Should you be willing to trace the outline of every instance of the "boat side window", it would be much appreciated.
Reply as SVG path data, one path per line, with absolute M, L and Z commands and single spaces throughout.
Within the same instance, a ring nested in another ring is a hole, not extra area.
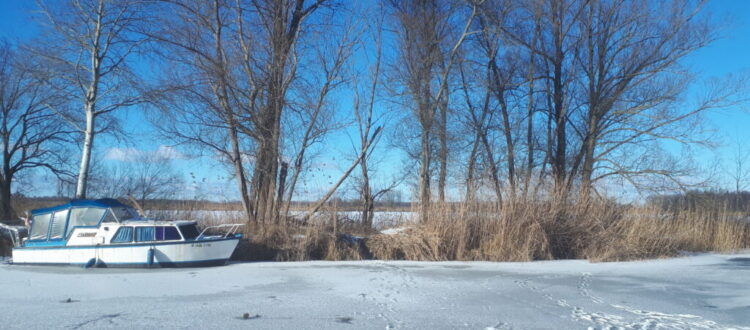
M 135 238 L 136 242 L 153 241 L 155 240 L 155 227 L 147 226 L 142 226 L 138 227 L 135 227 Z
M 179 228 L 181 233 L 185 240 L 195 239 L 199 234 L 195 224 L 191 224 L 187 225 L 180 225 Z
M 166 226 L 168 227 L 163 227 L 165 228 L 164 235 L 164 240 L 180 240 L 181 238 L 180 234 L 178 232 L 176 227 L 170 226 Z
M 172 226 L 158 226 L 160 227 L 155 227 L 156 229 L 156 240 L 179 240 L 182 238 L 181 237 L 176 228 Z
M 53 214 L 52 220 L 50 226 L 50 234 L 49 238 L 52 240 L 57 239 L 62 239 L 64 234 L 68 216 L 70 210 L 66 210 L 58 211 Z
M 34 215 L 32 225 L 30 230 L 29 239 L 32 240 L 46 240 L 48 237 L 48 231 L 52 213 L 45 213 L 47 214 Z
M 116 234 L 115 234 L 111 240 L 111 243 L 127 243 L 132 242 L 133 238 L 133 227 L 127 226 L 125 227 L 120 227 Z
M 66 236 L 70 234 L 75 227 L 80 226 L 97 226 L 105 213 L 106 209 L 102 208 L 88 207 L 82 208 L 72 208 L 68 227 L 66 232 Z

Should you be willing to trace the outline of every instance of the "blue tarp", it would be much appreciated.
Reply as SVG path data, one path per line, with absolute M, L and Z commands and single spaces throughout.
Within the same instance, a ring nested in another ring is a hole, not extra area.
M 32 210 L 30 214 L 34 215 L 48 213 L 68 209 L 72 207 L 99 207 L 103 208 L 118 207 L 130 207 L 114 199 L 99 199 L 95 200 L 83 199 L 74 199 L 67 203 L 52 207 Z

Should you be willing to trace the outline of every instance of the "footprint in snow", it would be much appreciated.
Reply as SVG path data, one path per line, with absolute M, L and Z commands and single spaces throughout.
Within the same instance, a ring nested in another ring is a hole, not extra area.
M 237 317 L 237 319 L 246 320 L 250 320 L 257 319 L 261 317 L 262 316 L 258 314 L 252 315 L 249 314 L 251 313 L 244 313 L 241 317 Z
M 499 322 L 493 326 L 483 328 L 486 330 L 497 330 L 508 329 L 512 329 L 512 327 L 510 325 L 503 322 Z
M 353 318 L 349 317 L 337 317 L 335 322 L 347 324 L 352 324 Z

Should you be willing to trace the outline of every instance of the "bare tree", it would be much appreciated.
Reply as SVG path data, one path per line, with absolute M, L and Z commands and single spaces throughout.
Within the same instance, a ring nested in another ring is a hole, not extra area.
M 68 174 L 65 167 L 67 145 L 70 141 L 70 132 L 62 121 L 47 105 L 57 103 L 55 95 L 45 88 L 43 79 L 46 75 L 34 68 L 38 65 L 27 54 L 15 50 L 8 42 L 2 41 L 0 45 L 0 138 L 2 142 L 2 169 L 0 169 L 0 219 L 11 219 L 14 213 L 11 207 L 11 196 L 14 180 L 18 175 L 37 169 L 43 169 L 60 176 Z
M 156 13 L 160 24 L 143 32 L 155 41 L 164 50 L 160 53 L 166 60 L 164 72 L 169 74 L 163 82 L 172 93 L 158 101 L 158 105 L 171 120 L 167 121 L 159 120 L 159 127 L 165 135 L 179 143 L 191 145 L 213 154 L 217 154 L 231 164 L 244 210 L 249 222 L 256 219 L 250 197 L 247 175 L 248 143 L 243 144 L 239 101 L 235 95 L 235 88 L 243 84 L 235 81 L 243 77 L 235 72 L 237 45 L 231 37 L 235 22 L 242 20 L 238 16 L 243 10 L 240 3 L 225 1 L 197 2 L 164 0 Z M 259 91 L 252 89 L 252 84 L 246 84 L 247 92 L 253 95 Z
M 470 76 L 466 73 L 465 63 L 462 62 L 459 66 L 462 90 L 467 109 L 466 114 L 469 131 L 473 132 L 472 143 L 472 150 L 469 155 L 467 177 L 467 200 L 474 200 L 477 187 L 475 175 L 478 165 L 482 165 L 489 180 L 498 203 L 503 203 L 502 189 L 502 183 L 499 176 L 500 165 L 496 159 L 495 148 L 491 141 L 491 124 L 495 116 L 491 104 L 492 94 L 491 83 L 486 79 L 470 79 L 470 77 L 476 77 L 476 73 Z M 482 81 L 477 86 L 471 84 L 470 80 Z M 471 90 L 484 91 L 481 93 L 472 93 Z M 476 160 L 481 156 L 481 161 Z M 476 97 L 479 100 L 473 101 Z
M 574 33 L 578 18 L 584 10 L 584 2 L 576 0 L 550 0 L 545 2 L 541 24 L 542 37 L 546 40 L 538 47 L 533 47 L 545 61 L 544 72 L 546 78 L 548 114 L 555 128 L 549 140 L 550 157 L 554 182 L 555 195 L 564 200 L 567 195 L 567 183 L 570 178 L 567 174 L 568 137 L 568 124 L 569 112 L 572 107 L 570 86 L 575 74 L 575 69 L 571 64 L 574 51 L 577 47 L 579 40 Z
M 431 168 L 433 161 L 433 153 L 431 149 L 432 134 L 435 124 L 435 117 L 441 106 L 447 107 L 447 80 L 458 51 L 469 33 L 469 29 L 477 12 L 476 5 L 471 5 L 471 12 L 466 19 L 465 24 L 454 39 L 450 41 L 453 26 L 452 15 L 459 11 L 454 7 L 449 7 L 446 3 L 438 1 L 424 1 L 402 2 L 392 1 L 391 6 L 394 10 L 394 15 L 397 27 L 397 35 L 399 42 L 399 67 L 404 68 L 399 73 L 405 89 L 414 106 L 414 114 L 420 126 L 419 179 L 420 221 L 426 221 L 431 198 Z M 438 128 L 439 134 L 443 135 L 443 128 Z M 442 164 L 448 159 L 441 159 Z M 442 153 L 446 158 L 448 154 Z
M 279 179 L 279 172 L 282 147 L 282 120 L 284 111 L 288 106 L 288 92 L 297 75 L 296 71 L 299 58 L 297 52 L 298 42 L 305 31 L 303 27 L 310 16 L 325 4 L 326 0 L 318 0 L 310 2 L 303 0 L 252 0 L 247 10 L 243 11 L 243 18 L 260 24 L 243 24 L 239 31 L 238 39 L 242 41 L 243 67 L 256 92 L 247 93 L 244 111 L 244 117 L 253 127 L 245 132 L 254 139 L 256 145 L 255 154 L 255 166 L 252 179 L 251 201 L 255 206 L 254 210 L 257 218 L 272 221 L 278 217 L 278 191 L 283 185 Z
M 81 102 L 81 114 L 75 114 L 55 108 L 58 113 L 83 135 L 82 152 L 76 192 L 76 198 L 85 198 L 92 151 L 94 146 L 95 136 L 109 128 L 107 123 L 101 123 L 98 119 L 114 111 L 140 103 L 143 99 L 137 89 L 137 76 L 129 65 L 129 59 L 145 40 L 131 32 L 140 21 L 144 2 L 132 0 L 115 1 L 101 0 L 74 0 L 50 3 L 39 0 L 38 4 L 47 22 L 45 26 L 45 40 L 39 42 L 40 46 L 32 47 L 35 53 L 49 60 L 51 68 L 55 70 L 50 81 L 50 88 L 61 89 L 60 94 L 65 96 L 72 102 Z
M 326 40 L 321 40 L 317 46 L 309 51 L 317 53 L 316 62 L 320 67 L 321 78 L 305 84 L 305 90 L 311 95 L 312 100 L 290 107 L 290 112 L 297 112 L 300 116 L 299 122 L 304 125 L 302 136 L 298 137 L 299 143 L 292 167 L 292 176 L 289 182 L 283 215 L 288 216 L 289 208 L 295 193 L 297 182 L 307 169 L 304 165 L 313 144 L 321 141 L 331 131 L 341 127 L 347 123 L 331 123 L 326 121 L 324 117 L 335 118 L 336 107 L 330 104 L 330 94 L 347 82 L 348 78 L 345 66 L 351 57 L 355 46 L 359 42 L 360 32 L 354 29 L 354 23 L 345 23 L 342 35 L 334 40 L 332 45 L 326 45 Z M 279 177 L 280 185 L 285 182 L 284 177 Z M 284 194 L 280 194 L 279 202 L 283 201 Z M 318 93 L 310 93 L 308 92 L 318 89 Z M 299 97 L 304 100 L 305 96 Z
M 537 2 L 521 2 L 513 16 L 518 20 L 507 24 L 495 25 L 503 32 L 503 37 L 522 46 L 535 57 L 539 59 L 540 63 L 533 59 L 535 75 L 540 79 L 529 78 L 528 82 L 541 80 L 543 98 L 531 98 L 528 105 L 533 113 L 540 103 L 546 116 L 547 136 L 545 156 L 542 168 L 539 172 L 542 179 L 546 173 L 545 165 L 550 164 L 552 168 L 553 188 L 555 195 L 564 199 L 567 195 L 568 181 L 573 179 L 568 176 L 569 162 L 568 155 L 571 136 L 568 131 L 572 108 L 576 110 L 574 84 L 577 66 L 573 65 L 574 53 L 581 41 L 577 30 L 579 19 L 585 9 L 586 1 L 574 0 L 544 0 Z M 528 94 L 530 98 L 535 92 L 533 86 Z M 532 149 L 529 159 L 534 158 Z
M 661 176 L 678 185 L 680 172 L 673 166 L 664 166 L 649 160 L 650 156 L 658 157 L 651 146 L 668 139 L 683 144 L 703 143 L 700 132 L 700 113 L 734 104 L 740 83 L 736 82 L 706 87 L 706 97 L 692 104 L 682 103 L 681 98 L 693 80 L 689 71 L 681 66 L 681 60 L 712 42 L 716 36 L 707 20 L 699 16 L 704 3 L 678 0 L 662 3 L 656 8 L 645 2 L 616 0 L 608 1 L 595 0 L 587 3 L 585 13 L 580 17 L 583 40 L 574 57 L 583 75 L 580 90 L 585 91 L 579 130 L 582 134 L 580 150 L 573 159 L 570 175 L 580 175 L 582 198 L 587 198 L 595 181 L 614 176 L 623 178 L 639 189 L 638 177 Z M 629 167 L 621 160 L 626 154 L 632 159 L 638 159 L 638 166 Z
M 526 149 L 527 147 L 526 171 L 524 183 L 524 198 L 528 198 L 530 190 L 531 181 L 534 174 L 535 162 L 535 147 L 536 143 L 534 127 L 536 110 L 535 83 L 537 79 L 536 74 L 536 48 L 539 41 L 540 33 L 540 23 L 541 11 L 538 3 L 533 3 L 532 8 L 534 26 L 532 32 L 532 38 L 529 44 L 527 79 L 528 90 L 527 95 L 527 110 Z
M 447 79 L 447 74 L 448 74 L 445 61 L 441 61 L 441 70 L 445 70 L 446 76 L 446 84 L 440 99 L 437 100 L 438 104 L 436 111 L 439 116 L 437 121 L 435 123 L 438 142 L 437 162 L 439 166 L 438 171 L 438 180 L 437 184 L 438 194 L 438 201 L 442 203 L 445 202 L 445 193 L 448 174 L 449 148 L 448 141 L 449 137 L 448 128 L 449 98 L 450 94 L 450 90 Z
M 165 107 L 175 120 L 165 129 L 166 133 L 184 143 L 189 143 L 219 154 L 232 163 L 245 211 L 249 221 L 273 221 L 277 218 L 284 196 L 293 196 L 294 187 L 285 191 L 288 167 L 283 155 L 282 123 L 293 116 L 303 116 L 308 133 L 300 137 L 298 155 L 292 169 L 292 186 L 294 186 L 308 147 L 321 136 L 319 118 L 328 105 L 326 95 L 340 83 L 341 62 L 348 56 L 346 46 L 334 59 L 322 65 L 327 82 L 322 83 L 320 97 L 310 103 L 300 99 L 292 101 L 290 93 L 298 77 L 297 68 L 300 61 L 314 56 L 298 53 L 301 37 L 310 32 L 304 27 L 309 17 L 325 5 L 327 1 L 283 0 L 216 0 L 206 3 L 176 0 L 162 0 L 164 12 L 159 17 L 165 23 L 146 33 L 168 49 L 163 55 L 172 66 L 182 68 L 183 78 L 169 80 L 189 82 L 173 88 L 178 91 Z M 251 178 L 246 177 L 246 171 L 253 171 Z M 314 59 L 329 61 L 326 56 Z
M 482 32 L 479 45 L 490 60 L 487 69 L 489 82 L 499 110 L 500 128 L 505 143 L 491 147 L 504 149 L 510 190 L 515 192 L 521 161 L 526 159 L 524 194 L 528 194 L 533 173 L 539 173 L 538 186 L 544 184 L 547 174 L 552 176 L 552 192 L 563 201 L 574 188 L 580 187 L 580 197 L 586 199 L 598 181 L 620 179 L 639 189 L 649 185 L 686 187 L 692 185 L 685 180 L 692 169 L 686 162 L 671 162 L 669 153 L 660 148 L 664 141 L 672 141 L 687 147 L 708 144 L 701 132 L 701 115 L 707 111 L 737 104 L 744 81 L 712 82 L 703 89 L 703 97 L 686 101 L 686 91 L 697 80 L 681 60 L 710 43 L 716 38 L 715 30 L 704 14 L 704 2 L 676 0 L 660 3 L 655 7 L 644 1 L 593 0 L 497 1 L 484 2 L 479 22 Z M 512 119 L 520 117 L 525 107 L 525 156 L 518 152 L 522 133 Z M 484 132 L 490 133 L 494 127 L 480 124 L 476 128 L 481 129 L 475 140 L 479 146 Z M 469 107 L 479 109 L 481 96 L 475 92 L 465 97 L 476 99 Z M 546 142 L 534 137 L 546 129 Z M 516 50 L 521 53 L 509 58 Z
M 516 148 L 514 134 L 514 129 L 511 124 L 511 111 L 517 111 L 520 109 L 508 109 L 513 107 L 509 99 L 515 88 L 519 84 L 513 81 L 518 70 L 517 55 L 513 53 L 507 53 L 503 56 L 500 55 L 500 40 L 496 33 L 489 29 L 481 18 L 480 22 L 483 32 L 480 38 L 480 42 L 485 53 L 487 64 L 489 90 L 495 98 L 500 111 L 500 125 L 504 141 L 506 153 L 505 157 L 506 163 L 508 185 L 511 200 L 514 200 L 517 188 L 516 181 Z
M 376 98 L 381 77 L 383 17 L 381 16 L 375 23 L 374 35 L 372 39 L 375 45 L 375 62 L 372 66 L 370 72 L 370 82 L 369 89 L 363 96 L 366 102 L 362 102 L 358 86 L 354 86 L 355 91 L 354 112 L 356 119 L 357 130 L 359 134 L 359 142 L 360 146 L 366 145 L 372 131 L 377 124 L 378 119 L 375 113 Z M 359 164 L 360 168 L 361 181 L 359 187 L 360 198 L 362 202 L 362 210 L 361 221 L 363 228 L 372 228 L 373 224 L 375 200 L 381 195 L 393 188 L 391 187 L 386 188 L 373 193 L 371 178 L 371 169 L 370 155 L 367 155 L 361 159 Z
M 113 197 L 118 198 L 130 196 L 136 199 L 141 206 L 145 207 L 150 199 L 177 197 L 184 183 L 181 177 L 173 168 L 170 163 L 171 159 L 165 157 L 157 152 L 137 152 L 127 159 L 122 160 L 119 164 L 92 169 L 91 182 L 97 185 L 91 190 L 91 195 L 103 197 Z

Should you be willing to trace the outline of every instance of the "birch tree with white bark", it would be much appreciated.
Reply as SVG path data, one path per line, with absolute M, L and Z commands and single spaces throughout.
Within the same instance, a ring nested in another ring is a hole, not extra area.
M 82 134 L 81 155 L 75 198 L 86 198 L 88 179 L 96 137 L 101 133 L 112 133 L 117 127 L 116 119 L 111 113 L 143 102 L 138 83 L 139 77 L 133 68 L 135 54 L 146 39 L 132 31 L 134 27 L 141 23 L 145 5 L 144 1 L 118 0 L 84 0 L 46 1 L 38 0 L 38 4 L 43 21 L 41 38 L 31 50 L 44 59 L 52 70 L 48 87 L 54 89 L 79 111 L 66 111 L 56 107 L 51 108 Z

